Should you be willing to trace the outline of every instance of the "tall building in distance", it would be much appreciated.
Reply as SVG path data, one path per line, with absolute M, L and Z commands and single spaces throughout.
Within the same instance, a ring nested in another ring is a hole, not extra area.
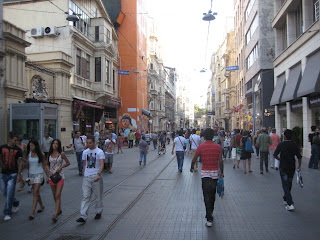
M 131 130 L 138 131 L 146 131 L 149 129 L 150 121 L 150 111 L 148 111 L 147 86 L 147 21 L 145 12 L 146 12 L 144 0 L 103 0 L 104 4 L 110 15 L 118 34 L 118 46 L 120 58 L 119 61 L 121 69 L 119 70 L 126 71 L 126 75 L 119 76 L 119 93 L 121 100 L 121 105 L 119 108 L 119 131 L 123 132 L 126 137 Z
M 298 127 L 303 129 L 303 136 L 301 136 L 301 146 L 303 150 L 303 155 L 309 157 L 311 153 L 310 143 L 308 141 L 308 135 L 311 131 L 311 126 L 320 126 L 320 64 L 320 36 L 319 31 L 320 27 L 319 14 L 319 0 L 296 0 L 288 1 L 274 0 L 274 17 L 272 21 L 272 26 L 274 29 L 276 38 L 275 47 L 274 73 L 275 79 L 275 85 L 271 101 L 271 105 L 275 106 L 275 125 L 278 132 L 281 132 L 283 128 L 287 128 L 291 129 Z

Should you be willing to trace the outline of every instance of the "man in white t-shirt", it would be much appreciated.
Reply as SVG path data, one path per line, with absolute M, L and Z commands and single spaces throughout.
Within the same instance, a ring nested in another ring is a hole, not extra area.
M 73 146 L 76 152 L 76 157 L 78 165 L 79 175 L 80 176 L 82 176 L 83 165 L 82 158 L 82 154 L 85 148 L 85 143 L 83 139 L 80 135 L 81 135 L 81 132 L 79 131 L 77 131 L 75 136 L 74 138 L 70 140 L 70 144 L 67 146 L 65 147 L 70 148 Z
M 183 166 L 184 157 L 184 153 L 186 146 L 186 140 L 183 136 L 183 132 L 181 129 L 178 134 L 179 134 L 174 140 L 172 151 L 172 155 L 174 154 L 174 150 L 176 147 L 176 154 L 178 166 L 178 170 L 181 172 L 182 172 Z
M 196 151 L 198 147 L 201 143 L 200 138 L 200 136 L 196 134 L 196 129 L 193 129 L 189 139 L 191 151 L 192 158 L 192 160 L 195 155 Z M 196 161 L 194 167 L 194 171 L 196 172 L 198 168 L 198 161 Z
M 88 215 L 88 209 L 90 205 L 91 201 L 92 194 L 96 195 L 96 200 L 95 213 L 96 211 L 95 219 L 100 219 L 103 209 L 102 196 L 103 198 L 103 180 L 101 176 L 103 170 L 104 164 L 104 159 L 105 157 L 103 151 L 95 146 L 95 140 L 94 136 L 87 136 L 87 144 L 88 148 L 84 151 L 82 155 L 83 165 L 83 170 L 84 176 L 82 185 L 83 195 L 83 199 L 82 199 L 80 212 L 81 216 L 76 221 L 80 223 L 85 223 L 87 219 Z
M 54 139 L 50 137 L 49 132 L 46 131 L 44 134 L 43 142 L 41 146 L 41 149 L 45 155 L 46 160 L 48 158 L 48 154 L 51 144 L 53 140 Z
M 112 174 L 112 170 L 111 172 L 113 161 L 114 151 L 116 144 L 116 139 L 115 141 L 112 137 L 112 134 L 108 134 L 107 137 L 107 138 L 104 144 L 104 151 L 105 155 L 104 168 L 108 174 L 109 173 Z

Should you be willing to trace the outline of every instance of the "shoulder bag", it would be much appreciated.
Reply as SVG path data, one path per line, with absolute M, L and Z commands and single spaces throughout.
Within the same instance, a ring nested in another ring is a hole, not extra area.
M 186 146 L 182 144 L 182 142 L 180 138 L 181 137 L 178 137 L 182 145 L 184 150 L 186 150 Z
M 234 136 L 236 148 L 236 154 L 241 154 L 242 151 L 242 147 L 241 146 L 237 146 L 237 142 L 236 135 Z

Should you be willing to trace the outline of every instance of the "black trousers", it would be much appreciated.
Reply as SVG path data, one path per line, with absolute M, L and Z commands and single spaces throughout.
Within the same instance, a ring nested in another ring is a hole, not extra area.
M 129 140 L 129 144 L 128 148 L 132 148 L 133 146 L 133 140 Z
M 204 200 L 206 211 L 206 217 L 207 221 L 213 221 L 213 212 L 214 208 L 215 198 L 217 183 L 218 179 L 206 178 L 202 178 L 202 187 Z

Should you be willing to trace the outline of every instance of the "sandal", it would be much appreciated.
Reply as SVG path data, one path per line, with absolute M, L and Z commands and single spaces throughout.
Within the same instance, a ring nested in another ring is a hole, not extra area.
M 34 220 L 34 216 L 30 215 L 29 218 L 29 220 Z
M 52 222 L 55 223 L 56 223 L 58 219 L 57 216 L 53 216 L 52 218 Z
M 43 208 L 41 208 L 36 212 L 41 213 L 44 209 L 45 207 L 43 205 Z
M 249 170 L 249 173 L 252 173 L 252 170 Z

